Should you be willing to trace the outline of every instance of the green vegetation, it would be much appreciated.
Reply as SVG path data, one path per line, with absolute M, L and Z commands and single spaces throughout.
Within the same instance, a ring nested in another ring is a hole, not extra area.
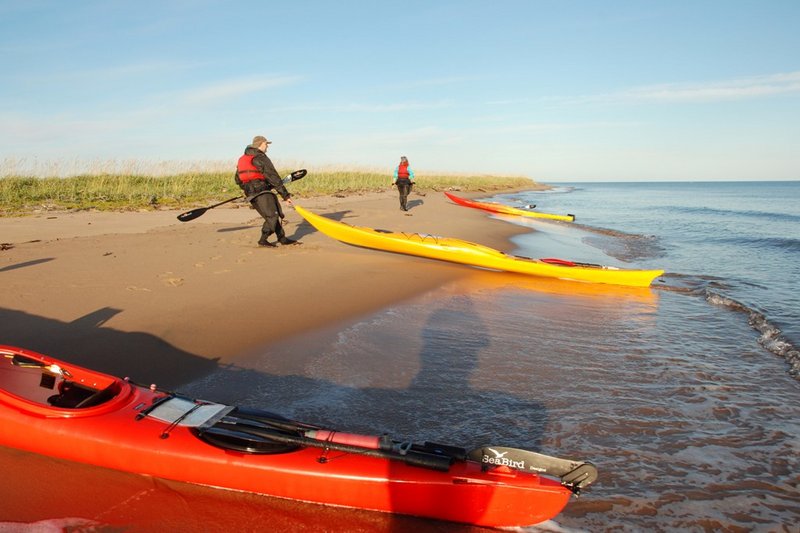
M 199 172 L 159 177 L 136 175 L 114 175 L 108 174 L 86 175 L 64 178 L 43 178 L 12 176 L 0 178 L 0 216 L 17 216 L 44 210 L 133 210 L 167 208 L 180 209 L 202 206 L 234 196 L 241 192 L 234 182 L 232 173 L 214 172 Z M 329 170 L 318 172 L 312 171 L 303 179 L 288 186 L 290 191 L 300 197 L 307 197 L 337 194 L 354 194 L 388 190 L 392 176 L 370 171 Z M 534 182 L 524 177 L 469 176 L 465 175 L 427 175 L 418 172 L 416 192 L 450 190 L 473 191 L 493 191 L 532 187 Z M 284 170 L 280 175 L 287 175 L 291 170 Z

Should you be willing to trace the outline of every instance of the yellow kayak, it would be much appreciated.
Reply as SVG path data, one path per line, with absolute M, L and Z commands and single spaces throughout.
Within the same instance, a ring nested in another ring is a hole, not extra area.
M 538 218 L 557 220 L 571 222 L 575 220 L 575 216 L 571 214 L 560 215 L 520 209 L 493 202 L 481 202 L 465 199 L 446 192 L 444 193 L 450 200 L 459 205 L 480 209 L 491 212 L 496 213 Z
M 509 255 L 489 247 L 463 240 L 418 233 L 406 234 L 349 225 L 317 215 L 295 205 L 295 210 L 309 223 L 325 235 L 348 244 L 386 251 L 418 256 L 490 269 L 545 277 L 587 282 L 639 287 L 648 287 L 655 278 L 663 274 L 664 270 L 629 270 L 552 258 L 538 259 Z

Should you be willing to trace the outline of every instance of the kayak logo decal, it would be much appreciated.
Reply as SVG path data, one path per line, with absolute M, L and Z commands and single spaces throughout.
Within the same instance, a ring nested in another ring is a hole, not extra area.
M 484 452 L 482 456 L 482 463 L 498 466 L 505 466 L 520 470 L 525 470 L 526 468 L 524 460 L 514 460 L 505 456 L 509 453 L 508 451 L 500 452 L 491 448 L 484 448 L 493 453 L 494 457 L 489 455 Z

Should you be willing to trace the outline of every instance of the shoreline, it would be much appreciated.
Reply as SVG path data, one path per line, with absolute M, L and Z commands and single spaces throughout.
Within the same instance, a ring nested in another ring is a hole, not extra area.
M 104 372 L 172 387 L 202 377 L 220 364 L 230 364 L 269 344 L 354 318 L 417 295 L 473 272 L 469 267 L 432 260 L 358 248 L 335 241 L 316 231 L 290 208 L 286 208 L 286 236 L 300 240 L 303 244 L 266 250 L 255 245 L 263 219 L 248 207 L 211 210 L 192 222 L 182 223 L 175 218 L 180 211 L 45 213 L 39 216 L 2 219 L 4 248 L 0 255 L 0 279 L 7 292 L 0 310 L 0 343 L 24 347 Z M 485 213 L 451 204 L 441 193 L 411 193 L 408 214 L 400 210 L 396 192 L 389 191 L 344 197 L 330 196 L 294 199 L 300 206 L 347 223 L 397 231 L 427 233 L 464 239 L 507 251 L 513 249 L 511 237 L 531 230 L 489 218 Z M 514 191 L 466 193 L 473 197 Z

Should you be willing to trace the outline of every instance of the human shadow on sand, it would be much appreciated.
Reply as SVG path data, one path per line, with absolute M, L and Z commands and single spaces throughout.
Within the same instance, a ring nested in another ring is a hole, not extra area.
M 55 259 L 53 258 L 42 258 L 39 259 L 18 263 L 0 268 L 0 272 L 4 272 L 32 266 L 52 261 Z
M 240 231 L 249 230 L 253 229 L 253 226 L 247 226 L 242 226 L 232 227 L 222 228 L 218 230 L 217 229 L 218 233 L 222 233 Z
M 257 370 L 222 364 L 210 375 L 182 386 L 182 392 L 214 401 L 263 408 L 296 419 L 348 431 L 374 433 L 388 432 L 398 438 L 423 439 L 474 446 L 490 443 L 539 448 L 547 420 L 546 409 L 541 403 L 516 397 L 510 394 L 483 388 L 473 380 L 482 350 L 489 345 L 491 338 L 469 298 L 457 308 L 439 308 L 430 314 L 421 333 L 423 343 L 419 354 L 408 353 L 400 346 L 386 346 L 385 352 L 373 354 L 376 358 L 419 357 L 419 370 L 407 388 L 385 388 L 348 386 L 317 378 L 271 375 Z M 266 361 L 270 356 L 268 347 L 263 356 Z
M 406 206 L 410 209 L 418 207 L 424 204 L 424 201 L 419 199 L 415 199 L 417 200 L 409 200 Z
M 301 219 L 301 221 L 297 226 L 293 234 L 288 237 L 292 239 L 298 240 L 317 231 L 313 226 L 304 219 Z M 332 220 L 341 221 L 352 211 L 347 210 L 345 211 L 339 211 L 331 213 L 325 213 L 323 216 Z
M 140 332 L 125 332 L 102 326 L 122 310 L 105 306 L 70 322 L 33 315 L 20 311 L 0 308 L 0 343 L 28 349 L 95 370 L 120 377 L 129 377 L 135 382 L 149 383 L 157 380 L 160 387 L 172 388 L 183 382 L 201 377 L 215 370 L 218 362 L 179 349 L 153 335 Z
M 547 423 L 547 410 L 542 403 L 482 386 L 475 379 L 479 365 L 492 365 L 491 361 L 481 360 L 481 354 L 491 341 L 489 332 L 467 296 L 456 305 L 432 310 L 421 332 L 422 344 L 419 353 L 404 350 L 403 346 L 386 345 L 384 353 L 374 353 L 375 358 L 419 357 L 418 371 L 406 388 L 357 387 L 296 375 L 280 376 L 234 366 L 220 366 L 215 373 L 180 388 L 188 395 L 222 403 L 261 408 L 301 421 L 349 432 L 369 434 L 388 434 L 396 440 L 417 442 L 430 441 L 472 449 L 484 445 L 501 445 L 540 450 Z M 406 531 L 414 522 L 396 516 L 389 525 L 391 531 Z M 268 347 L 263 355 L 264 361 L 269 361 L 271 355 Z M 458 505 L 458 502 L 440 502 L 444 505 Z M 535 380 L 535 376 L 525 376 L 526 381 Z M 486 375 L 487 369 L 482 367 L 481 374 Z M 397 380 L 408 383 L 408 377 Z M 317 374 L 325 369 L 316 367 Z M 331 358 L 338 357 L 338 349 Z M 355 375 L 351 381 L 360 381 Z

